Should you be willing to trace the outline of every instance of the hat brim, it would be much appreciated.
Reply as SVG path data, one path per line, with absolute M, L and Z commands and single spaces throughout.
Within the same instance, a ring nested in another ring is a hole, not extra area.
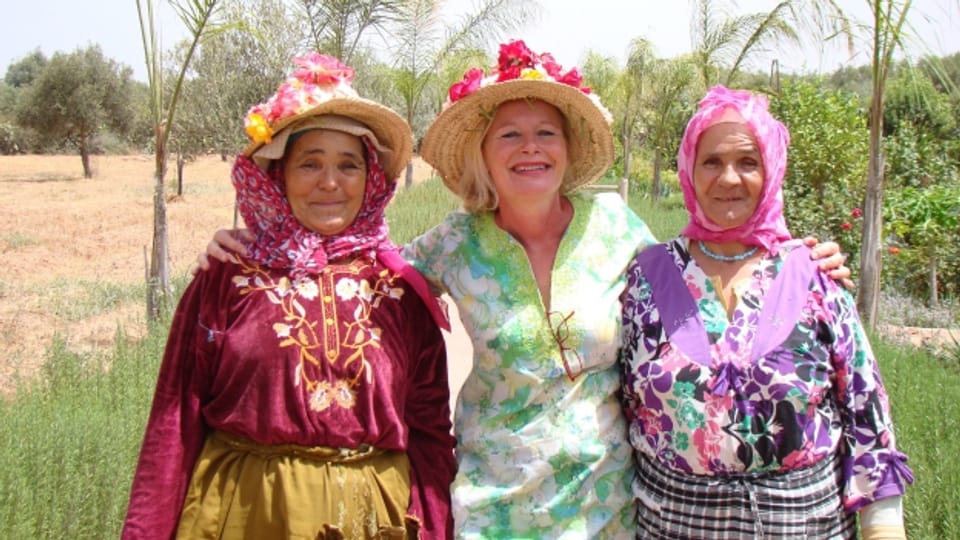
M 329 114 L 350 117 L 368 126 L 376 135 L 380 143 L 392 151 L 380 156 L 384 171 L 390 180 L 397 180 L 403 173 L 407 165 L 411 161 L 413 145 L 412 134 L 408 124 L 401 116 L 391 109 L 373 101 L 360 98 L 349 98 L 342 97 L 331 99 L 301 113 L 284 118 L 270 126 L 274 134 L 306 117 Z M 243 156 L 250 157 L 265 143 L 252 141 L 243 151 Z
M 422 141 L 421 156 L 438 171 L 445 185 L 453 191 L 464 171 L 465 146 L 474 134 L 485 129 L 500 103 L 521 99 L 540 100 L 555 106 L 566 118 L 571 137 L 576 137 L 578 144 L 568 146 L 568 174 L 560 188 L 564 194 L 596 181 L 614 163 L 614 144 L 609 122 L 599 104 L 578 89 L 568 85 L 551 81 L 534 79 L 515 79 L 480 88 L 469 95 L 453 103 L 440 113 L 428 129 Z

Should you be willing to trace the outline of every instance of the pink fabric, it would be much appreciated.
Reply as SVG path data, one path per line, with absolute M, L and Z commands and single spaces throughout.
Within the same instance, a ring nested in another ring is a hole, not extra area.
M 331 261 L 363 253 L 374 260 L 378 251 L 398 249 L 389 239 L 384 211 L 395 192 L 396 182 L 387 179 L 379 162 L 379 156 L 370 142 L 361 136 L 367 152 L 367 177 L 363 204 L 353 223 L 340 233 L 327 236 L 316 233 L 305 227 L 297 220 L 285 195 L 285 185 L 280 161 L 275 161 L 266 174 L 249 158 L 238 156 L 235 162 L 232 175 L 240 213 L 256 239 L 252 246 L 248 246 L 249 259 L 271 268 L 291 268 L 293 277 L 316 275 Z
M 684 236 L 694 239 L 721 243 L 730 242 L 740 242 L 746 245 L 759 245 L 775 255 L 780 244 L 791 238 L 783 214 L 782 184 L 786 169 L 789 134 L 785 126 L 768 112 L 768 100 L 763 96 L 740 90 L 734 90 L 718 85 L 710 89 L 698 105 L 698 109 L 687 125 L 678 154 L 678 174 L 690 220 L 682 232 Z M 706 129 L 719 122 L 731 120 L 730 110 L 737 113 L 756 138 L 764 165 L 764 184 L 756 210 L 747 222 L 735 228 L 723 229 L 707 217 L 697 201 L 694 186 L 694 173 L 697 145 L 701 136 Z

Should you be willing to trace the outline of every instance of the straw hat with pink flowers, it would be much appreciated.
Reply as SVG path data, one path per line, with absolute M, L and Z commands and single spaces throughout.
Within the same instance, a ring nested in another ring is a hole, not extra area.
M 313 52 L 293 60 L 298 69 L 281 84 L 274 95 L 249 110 L 243 123 L 250 142 L 242 154 L 251 158 L 264 169 L 269 162 L 282 157 L 290 134 L 309 129 L 331 129 L 369 138 L 378 151 L 381 163 L 388 179 L 393 180 L 400 176 L 412 157 L 412 133 L 406 121 L 390 108 L 359 96 L 351 86 L 355 71 L 335 58 Z
M 566 118 L 571 138 L 577 138 L 568 147 L 568 173 L 560 189 L 564 194 L 595 181 L 614 163 L 614 145 L 610 125 L 612 118 L 609 112 L 583 82 L 580 72 L 575 67 L 565 71 L 549 53 L 537 54 L 531 51 L 523 41 L 515 40 L 500 46 L 498 64 L 485 73 L 481 68 L 473 68 L 467 71 L 462 80 L 449 88 L 449 99 L 424 136 L 421 152 L 423 158 L 437 170 L 447 187 L 453 191 L 464 170 L 465 144 L 476 144 L 476 133 L 484 131 L 501 103 L 518 99 L 541 100 L 555 106 Z

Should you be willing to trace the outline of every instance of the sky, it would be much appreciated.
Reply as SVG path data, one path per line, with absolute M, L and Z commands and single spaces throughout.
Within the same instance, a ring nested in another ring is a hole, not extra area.
M 551 52 L 562 66 L 579 65 L 587 49 L 622 61 L 631 39 L 643 36 L 653 44 L 657 56 L 667 58 L 690 52 L 689 28 L 690 6 L 688 0 L 540 0 L 544 17 L 517 34 L 536 52 Z M 44 0 L 40 3 L 6 0 L 4 10 L 6 25 L 0 36 L 0 67 L 4 73 L 10 64 L 39 48 L 48 57 L 57 52 L 68 52 L 98 43 L 106 56 L 133 68 L 134 79 L 145 80 L 146 76 L 135 0 Z M 914 35 L 923 36 L 923 42 L 910 44 L 911 55 L 933 54 L 944 55 L 960 51 L 960 0 L 914 0 L 910 20 Z M 862 38 L 857 44 L 858 51 L 852 58 L 840 45 L 809 46 L 802 50 L 787 46 L 777 54 L 782 71 L 795 73 L 830 72 L 842 65 L 862 65 L 869 62 L 869 52 Z M 185 37 L 186 32 L 165 1 L 160 1 L 163 50 L 170 49 L 176 41 Z M 739 13 L 771 10 L 777 0 L 738 0 Z M 868 17 L 867 0 L 838 0 L 844 9 L 862 21 Z M 476 0 L 447 0 L 444 13 L 450 16 L 475 4 Z M 767 66 L 752 66 L 764 70 Z

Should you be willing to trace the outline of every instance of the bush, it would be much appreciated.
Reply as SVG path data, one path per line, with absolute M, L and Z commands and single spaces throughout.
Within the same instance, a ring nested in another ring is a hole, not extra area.
M 771 113 L 785 123 L 790 132 L 791 142 L 788 152 L 788 170 L 784 181 L 785 215 L 789 228 L 795 236 L 815 235 L 824 240 L 833 240 L 839 243 L 843 252 L 849 254 L 847 265 L 857 269 L 861 237 L 856 214 L 864 197 L 869 135 L 859 97 L 851 93 L 821 88 L 815 82 L 793 81 L 784 85 L 781 93 L 771 100 Z

